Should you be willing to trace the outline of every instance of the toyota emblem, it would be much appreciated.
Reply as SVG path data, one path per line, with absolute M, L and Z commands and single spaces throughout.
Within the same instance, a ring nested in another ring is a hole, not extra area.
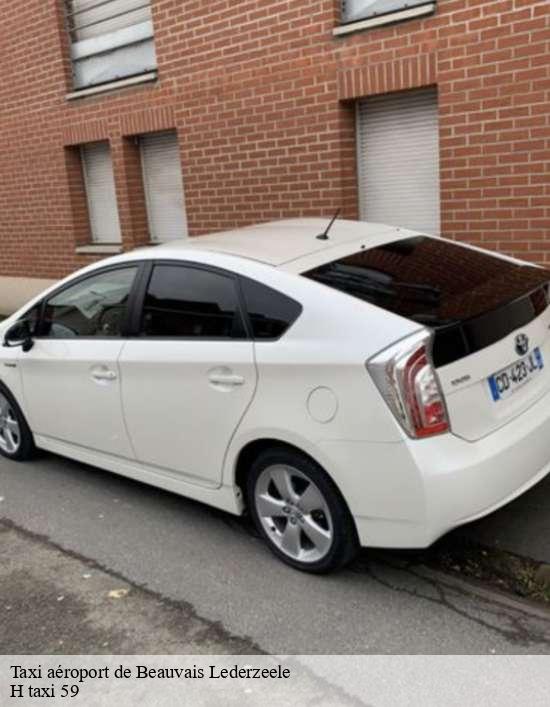
M 529 341 L 528 337 L 524 334 L 520 334 L 516 336 L 515 343 L 515 349 L 518 355 L 523 356 L 528 352 L 529 348 Z

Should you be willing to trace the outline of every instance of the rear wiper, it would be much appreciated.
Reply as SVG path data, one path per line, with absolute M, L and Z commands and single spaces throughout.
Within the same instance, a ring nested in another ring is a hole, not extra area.
M 439 304 L 441 297 L 441 293 L 439 289 L 428 285 L 423 285 L 419 284 L 394 281 L 390 284 L 383 284 L 377 281 L 364 276 L 357 275 L 350 273 L 340 273 L 334 269 L 324 273 L 315 274 L 315 279 L 326 282 L 326 284 L 335 285 L 345 290 L 354 290 L 360 292 L 378 293 L 390 297 L 398 297 L 398 289 L 405 290 L 409 290 L 418 293 L 416 297 L 403 293 L 403 299 L 424 302 L 431 304 Z
M 434 297 L 441 298 L 441 292 L 440 288 L 434 286 L 421 284 L 417 283 L 411 283 L 398 281 L 394 281 L 393 284 L 395 287 L 411 289 L 422 292 L 429 293 Z
M 343 275 L 333 272 L 324 274 L 320 272 L 313 277 L 318 281 L 345 291 L 370 292 L 381 293 L 387 296 L 395 296 L 396 293 L 394 289 L 371 280 L 347 274 Z

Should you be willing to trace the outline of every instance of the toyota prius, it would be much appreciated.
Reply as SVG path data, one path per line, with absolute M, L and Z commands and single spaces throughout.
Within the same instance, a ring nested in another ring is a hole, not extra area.
M 550 272 L 533 265 L 445 239 L 389 226 L 340 220 L 328 227 L 322 219 L 296 219 L 254 226 L 133 251 L 91 265 L 52 286 L 0 325 L 0 453 L 11 460 L 28 460 L 37 447 L 198 500 L 237 515 L 248 511 L 273 553 L 301 571 L 326 572 L 345 565 L 360 547 L 425 548 L 452 528 L 484 516 L 525 492 L 550 471 Z

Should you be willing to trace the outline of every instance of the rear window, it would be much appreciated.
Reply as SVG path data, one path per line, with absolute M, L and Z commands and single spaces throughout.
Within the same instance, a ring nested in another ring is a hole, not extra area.
M 550 279 L 550 271 L 515 263 L 447 241 L 428 237 L 413 237 L 359 252 L 304 273 L 306 277 L 432 328 L 440 333 L 434 345 L 435 365 L 442 365 L 497 341 L 515 328 L 524 325 L 540 314 L 547 306 L 546 286 Z
M 550 272 L 543 269 L 520 265 L 446 241 L 425 237 L 415 237 L 366 250 L 329 263 L 306 273 L 307 277 L 423 324 L 436 327 L 470 319 L 533 291 L 550 280 Z

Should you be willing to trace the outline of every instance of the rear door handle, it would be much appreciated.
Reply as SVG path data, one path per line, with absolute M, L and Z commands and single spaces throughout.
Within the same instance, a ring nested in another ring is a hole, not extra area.
M 216 385 L 227 386 L 238 386 L 243 385 L 245 381 L 244 377 L 233 374 L 213 373 L 209 375 L 209 380 L 212 384 Z
M 92 372 L 92 378 L 96 381 L 102 382 L 105 381 L 113 381 L 117 379 L 117 375 L 114 371 L 107 369 L 97 369 Z

